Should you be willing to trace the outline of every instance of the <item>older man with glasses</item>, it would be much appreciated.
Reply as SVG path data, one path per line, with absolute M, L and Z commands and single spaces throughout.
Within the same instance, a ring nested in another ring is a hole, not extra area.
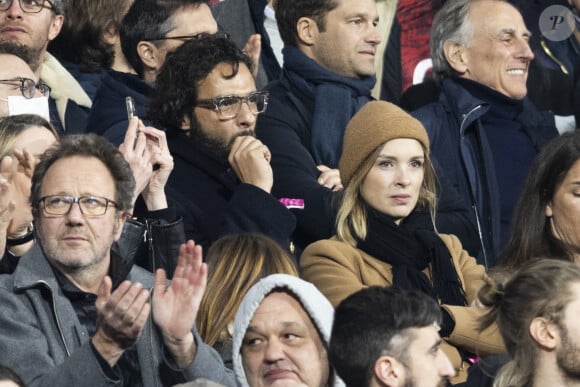
M 150 115 L 158 126 L 166 129 L 169 149 L 174 158 L 174 168 L 167 185 L 167 196 L 183 217 L 186 235 L 205 247 L 224 234 L 242 232 L 259 232 L 267 235 L 278 241 L 283 247 L 289 248 L 291 235 L 295 226 L 295 218 L 285 206 L 287 202 L 271 195 L 273 180 L 270 150 L 255 137 L 254 129 L 258 115 L 266 110 L 268 101 L 268 92 L 256 90 L 250 58 L 230 40 L 221 36 L 213 35 L 186 42 L 169 57 L 158 76 L 154 96 L 150 103 Z
M 59 34 L 64 18 L 64 11 L 63 0 L 0 0 L 0 42 L 26 48 L 29 52 L 26 63 L 34 73 L 36 77 L 26 77 L 35 80 L 41 79 L 44 83 L 51 87 L 54 92 L 48 99 L 50 115 L 50 120 L 61 133 L 76 133 L 84 131 L 88 112 L 91 106 L 91 101 L 78 83 L 66 69 L 52 56 L 47 51 L 47 44 Z
M 65 136 L 59 144 L 47 152 L 36 168 L 32 179 L 31 202 L 38 244 L 20 260 L 13 275 L 0 277 L 0 350 L 3 362 L 22 376 L 27 386 L 165 386 L 201 377 L 229 386 L 235 385 L 233 375 L 226 369 L 216 353 L 201 341 L 194 328 L 197 311 L 205 288 L 207 269 L 202 261 L 201 248 L 190 241 L 179 249 L 179 260 L 171 285 L 167 285 L 165 272 L 162 268 L 154 275 L 130 264 L 125 264 L 122 257 L 111 252 L 111 246 L 119 237 L 132 202 L 132 194 L 135 183 L 130 167 L 115 146 L 95 135 Z

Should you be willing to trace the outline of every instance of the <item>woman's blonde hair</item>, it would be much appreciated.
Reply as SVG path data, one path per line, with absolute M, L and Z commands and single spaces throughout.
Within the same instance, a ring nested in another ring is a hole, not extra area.
M 208 276 L 207 287 L 198 312 L 197 327 L 200 335 L 206 344 L 214 346 L 217 342 L 231 339 L 227 326 L 233 322 L 238 308 L 247 291 L 260 279 L 271 274 L 280 273 L 298 276 L 298 271 L 292 257 L 277 242 L 262 234 L 254 233 L 229 234 L 215 241 L 210 248 L 206 257 L 208 265 Z
M 345 242 L 354 247 L 357 245 L 357 239 L 364 240 L 367 234 L 367 220 L 366 203 L 361 193 L 361 187 L 386 143 L 383 143 L 370 153 L 355 172 L 343 193 L 342 200 L 338 210 L 336 221 L 337 236 L 339 240 Z M 436 194 L 437 178 L 430 158 L 423 145 L 424 153 L 424 178 L 422 183 L 416 208 L 428 209 L 434 225 L 435 221 L 436 202 L 437 200 Z
M 58 139 L 58 135 L 56 130 L 52 124 L 40 116 L 31 114 L 24 114 L 19 115 L 0 117 L 0 160 L 6 156 L 11 155 L 17 138 L 22 132 L 33 126 L 45 127 L 48 130 Z

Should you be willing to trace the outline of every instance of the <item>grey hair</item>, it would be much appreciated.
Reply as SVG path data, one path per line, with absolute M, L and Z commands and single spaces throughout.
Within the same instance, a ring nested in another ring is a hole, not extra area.
M 470 6 L 473 0 L 454 0 L 445 2 L 444 6 L 436 14 L 433 21 L 430 37 L 430 52 L 433 63 L 432 74 L 435 81 L 440 82 L 445 78 L 457 75 L 457 73 L 451 66 L 445 57 L 444 46 L 445 42 L 449 40 L 455 43 L 460 44 L 466 47 L 470 47 L 473 39 L 473 26 L 469 18 Z

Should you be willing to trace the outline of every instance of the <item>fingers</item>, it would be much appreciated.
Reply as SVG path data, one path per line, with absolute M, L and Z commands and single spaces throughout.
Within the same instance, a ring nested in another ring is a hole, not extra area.
M 343 189 L 339 171 L 338 169 L 332 169 L 324 165 L 320 165 L 316 167 L 321 173 L 317 180 L 319 184 L 325 187 L 334 191 L 338 191 Z
M 240 136 L 235 139 L 230 152 L 228 160 L 230 164 L 235 163 L 239 161 L 246 155 L 253 153 L 261 155 L 265 160 L 269 162 L 271 158 L 271 154 L 268 147 L 264 145 L 261 141 L 252 136 Z

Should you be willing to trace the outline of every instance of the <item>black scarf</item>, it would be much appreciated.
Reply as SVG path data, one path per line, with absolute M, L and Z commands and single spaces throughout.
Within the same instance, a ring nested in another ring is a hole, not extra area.
M 354 114 L 366 103 L 372 99 L 371 91 L 376 81 L 375 76 L 362 79 L 358 79 L 341 76 L 324 68 L 301 52 L 297 47 L 286 45 L 283 50 L 284 64 L 284 75 L 302 92 L 314 101 L 314 111 L 311 129 L 311 145 L 313 158 L 317 164 L 322 164 L 332 168 L 337 168 L 342 149 L 343 136 L 346 126 Z
M 394 218 L 379 212 L 367 206 L 367 235 L 365 241 L 359 240 L 357 247 L 366 253 L 392 266 L 393 276 L 393 285 L 405 289 L 414 289 L 422 291 L 444 304 L 465 306 L 466 302 L 464 291 L 451 257 L 449 250 L 434 230 L 429 212 L 425 210 L 415 210 L 398 225 L 394 223 Z M 421 271 L 431 264 L 432 281 Z

